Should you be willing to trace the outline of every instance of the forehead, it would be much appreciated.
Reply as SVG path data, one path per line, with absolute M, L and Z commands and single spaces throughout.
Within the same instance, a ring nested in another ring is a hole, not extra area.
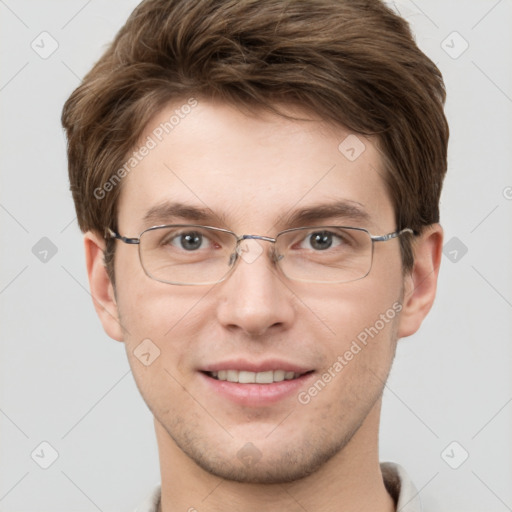
M 128 157 L 135 164 L 124 179 L 118 208 L 120 228 L 133 232 L 157 224 L 193 220 L 194 211 L 202 210 L 210 215 L 210 224 L 215 222 L 236 231 L 252 229 L 286 229 L 292 220 L 301 219 L 301 213 L 322 208 L 327 216 L 329 206 L 337 205 L 340 214 L 352 211 L 351 224 L 372 229 L 393 229 L 393 209 L 384 183 L 381 157 L 373 139 L 352 133 L 345 128 L 326 123 L 292 106 L 279 107 L 288 114 L 303 120 L 293 120 L 265 111 L 247 112 L 229 104 L 190 100 L 168 105 L 156 114 L 146 128 L 138 146 Z M 165 214 L 176 210 L 177 205 L 184 214 L 189 209 L 190 219 Z

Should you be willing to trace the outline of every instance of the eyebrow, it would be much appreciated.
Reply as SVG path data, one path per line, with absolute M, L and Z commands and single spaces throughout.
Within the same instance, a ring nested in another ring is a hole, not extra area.
M 284 223 L 292 227 L 306 226 L 311 223 L 329 219 L 346 220 L 353 221 L 357 223 L 368 223 L 370 220 L 370 216 L 361 204 L 357 202 L 348 200 L 340 200 L 333 203 L 324 203 L 308 206 L 308 207 L 293 211 L 281 218 Z
M 224 219 L 222 215 L 218 215 L 208 208 L 201 208 L 177 202 L 165 202 L 157 205 L 148 210 L 143 219 L 144 224 L 152 223 L 157 224 L 165 223 L 177 219 L 183 219 L 189 221 L 193 221 L 201 223 L 213 222 L 215 221 L 223 223 Z
M 331 203 L 322 203 L 295 210 L 283 215 L 279 218 L 278 223 L 288 227 L 295 227 L 306 226 L 312 223 L 329 219 L 343 220 L 343 223 L 347 220 L 359 223 L 366 223 L 370 222 L 370 216 L 359 202 L 348 200 L 341 200 Z M 211 209 L 193 206 L 178 202 L 165 202 L 154 206 L 148 210 L 143 219 L 144 224 L 158 225 L 182 220 L 186 222 L 192 221 L 202 224 L 212 224 L 219 223 L 227 227 L 228 224 L 224 215 L 214 213 Z

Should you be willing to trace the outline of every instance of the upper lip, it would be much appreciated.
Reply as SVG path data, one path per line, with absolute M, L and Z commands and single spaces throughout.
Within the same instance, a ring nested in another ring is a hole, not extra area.
M 260 372 L 280 370 L 301 374 L 311 371 L 311 368 L 306 367 L 282 360 L 276 359 L 269 359 L 258 362 L 253 362 L 243 359 L 233 359 L 215 363 L 204 366 L 201 370 L 207 372 L 215 372 L 223 370 L 229 370 L 248 371 L 257 373 Z

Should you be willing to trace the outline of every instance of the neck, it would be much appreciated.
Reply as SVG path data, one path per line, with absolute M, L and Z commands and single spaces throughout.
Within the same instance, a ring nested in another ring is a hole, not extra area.
M 270 512 L 316 510 L 328 512 L 360 512 L 364 511 L 379 512 L 395 512 L 395 504 L 384 485 L 378 459 L 378 427 L 381 403 L 377 403 L 348 444 L 330 459 L 315 473 L 294 482 L 282 484 L 248 484 L 225 480 L 205 471 L 180 450 L 159 422 L 155 418 L 155 427 L 159 449 L 162 484 L 162 492 L 159 512 L 191 511 L 212 512 L 228 508 L 243 512 L 254 512 L 264 510 Z

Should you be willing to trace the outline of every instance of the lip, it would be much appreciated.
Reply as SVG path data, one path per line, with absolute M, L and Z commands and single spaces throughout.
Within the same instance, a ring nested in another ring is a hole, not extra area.
M 207 387 L 207 394 L 213 393 L 238 405 L 248 407 L 263 407 L 272 405 L 292 396 L 297 396 L 301 389 L 305 388 L 316 373 L 313 369 L 276 359 L 269 359 L 259 362 L 250 362 L 246 360 L 238 359 L 210 364 L 200 369 L 198 374 Z M 230 369 L 245 371 L 258 372 L 274 370 L 282 370 L 304 374 L 295 379 L 276 382 L 269 384 L 259 384 L 253 383 L 243 384 L 218 380 L 205 373 Z
M 312 371 L 312 368 L 310 368 L 298 365 L 279 359 L 269 359 L 259 362 L 252 362 L 242 359 L 234 359 L 230 360 L 214 363 L 201 368 L 199 369 L 204 372 L 211 372 L 223 370 L 232 370 L 256 372 L 283 370 L 289 372 L 300 373 L 304 373 Z

